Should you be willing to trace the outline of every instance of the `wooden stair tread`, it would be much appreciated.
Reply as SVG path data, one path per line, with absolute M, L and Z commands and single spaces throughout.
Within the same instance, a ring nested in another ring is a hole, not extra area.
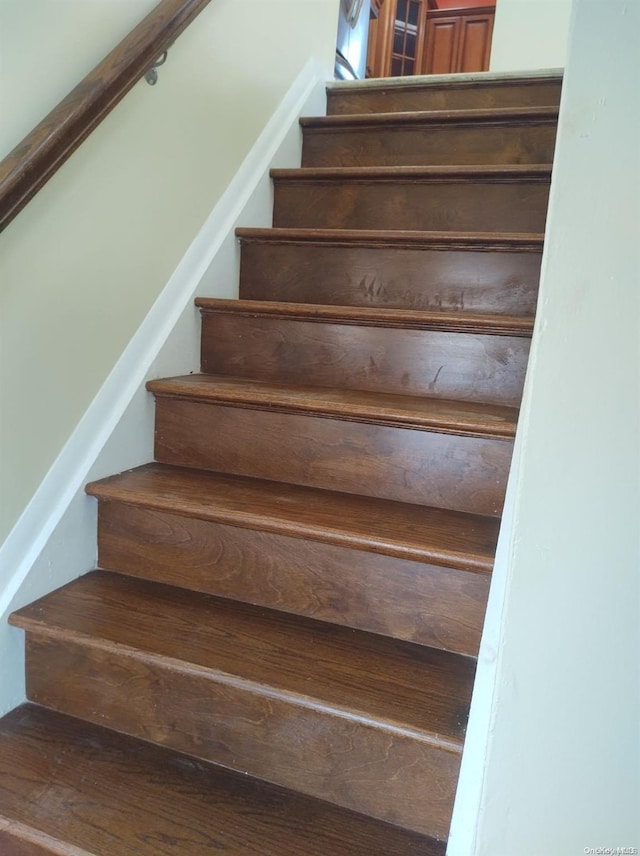
M 86 492 L 104 501 L 118 501 L 222 523 L 368 550 L 400 558 L 434 563 L 487 574 L 492 569 L 499 524 L 496 518 L 348 494 L 244 477 L 176 467 L 154 463 L 89 484 Z
M 444 856 L 445 845 L 426 837 L 251 778 L 167 749 L 116 733 L 111 730 L 30 704 L 17 708 L 0 721 L 0 851 L 17 856 L 50 853 L 72 856 L 150 856 L 172 852 L 185 856 L 227 853 L 236 856 L 259 856 L 269 853 L 285 856 L 368 856 L 376 852 L 391 856 Z
M 563 75 L 554 70 L 540 74 L 517 75 L 475 74 L 414 76 L 331 83 L 327 86 L 327 110 L 329 114 L 368 113 L 412 110 L 493 107 L 536 105 L 543 106 L 556 106 L 559 102 Z
M 264 381 L 208 374 L 192 374 L 184 376 L 148 381 L 147 388 L 156 395 L 183 396 L 202 401 L 232 404 L 260 409 L 266 408 L 286 412 L 302 412 L 341 419 L 417 428 L 453 434 L 514 438 L 518 411 L 514 408 L 477 402 L 466 402 L 424 397 L 333 388 L 292 386 Z
M 531 337 L 534 320 L 527 316 L 488 315 L 459 312 L 430 311 L 379 307 L 345 306 L 272 301 L 213 298 L 196 298 L 195 303 L 203 313 L 220 313 L 254 317 L 267 316 L 324 323 L 371 326 L 399 327 L 405 329 L 440 330 L 451 332 L 467 332 L 497 335 Z
M 428 248 L 457 249 L 461 248 L 495 250 L 511 250 L 541 252 L 545 235 L 538 233 L 506 233 L 438 232 L 391 230 L 366 230 L 295 228 L 254 228 L 238 227 L 235 232 L 237 237 L 242 241 L 323 244 L 342 246 L 375 247 L 387 245 L 399 248 Z
M 347 114 L 336 114 L 327 116 L 301 117 L 300 124 L 303 128 L 320 129 L 344 129 L 354 127 L 378 127 L 388 125 L 399 126 L 484 123 L 489 124 L 509 124 L 515 122 L 523 123 L 545 121 L 557 121 L 560 108 L 552 106 L 508 107 L 410 111 L 402 112 Z
M 135 658 L 153 662 L 162 661 L 189 672 L 206 672 L 210 679 L 276 699 L 293 698 L 297 703 L 347 720 L 403 734 L 455 753 L 461 753 L 475 666 L 473 659 L 309 619 L 103 571 L 94 571 L 11 615 L 11 623 L 31 633 L 83 643 L 104 650 L 128 650 Z
M 215 493 L 216 477 L 207 484 L 198 471 L 159 472 L 170 485 L 167 489 L 144 468 L 98 483 L 92 493 L 101 499 L 98 510 L 98 564 L 105 569 L 356 628 L 476 657 L 491 574 L 453 566 L 460 561 L 444 565 L 386 554 L 389 545 L 380 542 L 385 533 L 375 530 L 367 543 L 367 531 L 357 531 L 348 517 L 336 536 L 322 530 L 307 536 L 303 525 L 292 533 L 269 530 L 283 523 L 294 526 L 283 507 L 281 520 L 269 507 L 261 519 L 254 505 L 230 517 L 224 485 Z M 315 501 L 304 497 L 290 503 L 294 507 Z M 223 509 L 215 502 L 221 494 Z M 437 535 L 430 548 L 438 547 Z M 459 529 L 469 522 L 461 519 Z
M 271 169 L 270 174 L 273 180 L 303 182 L 309 181 L 340 182 L 344 181 L 407 182 L 497 182 L 506 183 L 523 181 L 549 183 L 551 172 L 551 164 L 475 165 L 453 166 L 447 165 L 425 166 L 392 166 L 277 168 Z
M 543 82 L 561 83 L 563 79 L 563 69 L 550 69 L 541 71 L 533 71 L 521 73 L 503 72 L 475 72 L 460 74 L 437 74 L 402 76 L 343 81 L 338 80 L 329 82 L 326 88 L 328 93 L 388 90 L 418 90 L 460 88 L 483 89 L 488 86 L 508 86 L 515 83 L 536 84 Z

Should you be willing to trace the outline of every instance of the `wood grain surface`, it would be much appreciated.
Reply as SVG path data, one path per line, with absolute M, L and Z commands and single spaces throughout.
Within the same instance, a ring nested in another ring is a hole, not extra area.
M 290 386 L 285 384 L 207 374 L 191 374 L 184 376 L 149 381 L 146 388 L 158 396 L 182 397 L 214 404 L 228 404 L 242 408 L 287 413 L 303 413 L 348 421 L 421 429 L 449 434 L 514 439 L 518 413 L 515 408 L 483 403 L 335 388 Z
M 414 112 L 321 117 L 301 120 L 303 132 L 302 167 L 314 167 L 492 164 L 534 164 L 549 163 L 553 160 L 558 112 L 557 108 L 496 109 L 495 110 Z
M 438 233 L 352 232 L 329 230 L 237 229 L 241 243 L 240 298 L 254 300 L 378 307 L 479 314 L 534 315 L 536 306 L 542 247 L 542 236 L 479 235 Z
M 533 319 L 527 316 L 496 314 L 475 314 L 468 312 L 432 312 L 400 308 L 382 307 L 354 307 L 317 304 L 218 298 L 196 298 L 195 305 L 200 308 L 202 314 L 230 314 L 240 317 L 274 317 L 291 320 L 306 320 L 321 323 L 329 322 L 354 326 L 388 327 L 406 330 L 445 330 L 449 332 L 469 332 L 499 335 L 530 337 L 533 329 Z
M 183 751 L 420 832 L 447 834 L 475 661 L 415 645 L 164 586 L 97 571 L 16 613 L 11 621 L 27 630 L 27 694 L 32 701 Z M 424 781 L 429 781 L 432 795 L 428 806 L 422 805 Z
M 478 651 L 489 586 L 489 575 L 390 557 L 380 553 L 227 525 L 187 516 L 110 501 L 100 504 L 98 531 L 98 560 L 101 567 L 198 591 L 373 632 L 475 657 Z
M 433 109 L 422 111 L 382 112 L 341 115 L 331 114 L 323 116 L 304 116 L 299 119 L 302 129 L 345 129 L 357 127 L 376 128 L 384 128 L 391 124 L 396 128 L 422 126 L 438 126 L 465 127 L 469 125 L 481 127 L 496 125 L 508 127 L 518 123 L 522 125 L 535 124 L 542 121 L 557 121 L 560 107 L 556 106 L 531 106 L 454 109 Z
M 405 111 L 469 109 L 486 109 L 499 107 L 554 106 L 559 104 L 563 76 L 556 74 L 525 79 L 519 78 L 493 80 L 459 81 L 452 79 L 436 83 L 432 80 L 405 80 L 402 86 L 390 85 L 384 80 L 374 83 L 367 81 L 366 85 L 338 86 L 329 86 L 327 90 L 328 114 L 350 114 Z
M 529 338 L 467 332 L 427 331 L 280 318 L 264 314 L 257 316 L 223 313 L 205 313 L 202 323 L 201 365 L 204 372 L 276 383 L 327 387 L 484 403 L 514 407 L 520 403 L 530 344 Z
M 274 186 L 273 227 L 337 228 L 522 232 L 539 232 L 544 230 L 549 191 L 550 171 L 549 166 L 473 167 L 383 167 L 318 168 L 302 170 L 272 170 Z
M 444 856 L 444 845 L 430 839 L 252 779 L 178 753 L 121 735 L 111 730 L 27 704 L 0 721 L 0 849 L 7 856 L 137 856 L 224 854 L 228 856 L 301 856 L 368 856 L 380 850 L 389 856 Z
M 494 518 L 305 487 L 154 463 L 87 485 L 87 492 L 105 502 L 118 502 L 223 524 L 347 547 L 420 562 L 425 562 L 484 574 L 491 571 L 498 532 L 498 521 Z
M 155 458 L 160 462 L 304 485 L 334 491 L 340 491 L 485 515 L 501 514 L 512 450 L 512 440 L 460 436 L 302 415 L 208 404 L 183 398 L 159 396 L 156 402 Z

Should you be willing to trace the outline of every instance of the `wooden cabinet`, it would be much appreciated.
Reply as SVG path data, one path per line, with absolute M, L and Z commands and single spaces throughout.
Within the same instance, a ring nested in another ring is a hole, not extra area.
M 481 71 L 488 70 L 495 6 L 449 9 L 432 9 L 428 0 L 385 0 L 376 4 L 377 17 L 371 20 L 367 65 L 369 77 L 379 77 Z
M 495 11 L 494 7 L 479 7 L 465 10 L 433 10 L 427 15 L 425 45 L 420 74 L 445 74 L 450 73 L 483 71 L 488 70 Z
M 388 25 L 387 17 L 388 9 L 384 9 L 385 5 L 384 0 L 372 0 L 370 10 L 370 17 L 367 52 L 366 77 L 379 77 L 383 66 L 384 59 L 383 55 L 385 48 L 386 32 Z

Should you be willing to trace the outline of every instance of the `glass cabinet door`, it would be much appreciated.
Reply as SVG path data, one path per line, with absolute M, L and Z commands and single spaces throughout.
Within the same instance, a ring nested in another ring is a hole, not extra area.
M 424 0 L 397 0 L 393 30 L 393 37 L 390 70 L 391 76 L 400 76 L 416 74 L 418 70 L 417 65 L 419 54 L 422 17 L 421 13 Z

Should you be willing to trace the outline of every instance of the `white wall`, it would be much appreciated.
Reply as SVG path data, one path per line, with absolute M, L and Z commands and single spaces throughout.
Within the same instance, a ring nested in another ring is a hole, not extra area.
M 503 72 L 564 67 L 566 59 L 566 48 L 572 0 L 497 0 L 489 70 Z M 603 0 L 604 9 L 609 0 Z
M 214 0 L 175 44 L 154 88 L 141 81 L 0 237 L 0 485 L 0 543 L 15 523 L 203 223 L 307 59 L 315 56 L 331 73 L 337 21 L 337 0 Z M 13 120 L 0 141 L 6 150 L 41 117 L 153 4 L 147 0 L 55 0 L 0 0 L 3 58 L 3 113 Z M 25 65 L 35 64 L 28 87 L 24 82 Z M 22 94 L 18 99 L 8 93 L 15 80 Z M 46 43 L 50 35 L 58 41 L 55 51 Z M 90 43 L 95 56 L 79 46 Z M 126 26 L 115 23 L 121 13 Z
M 640 6 L 635 0 L 576 0 L 569 45 L 536 330 L 483 643 L 449 851 L 450 856 L 568 856 L 590 852 L 586 848 L 640 847 L 640 598 L 639 583 L 640 459 L 640 305 L 640 153 L 640 69 L 637 58 Z

